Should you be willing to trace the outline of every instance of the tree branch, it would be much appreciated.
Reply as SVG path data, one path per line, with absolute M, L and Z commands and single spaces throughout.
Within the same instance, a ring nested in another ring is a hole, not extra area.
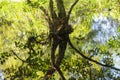
M 49 3 L 50 12 L 53 22 L 55 22 L 57 17 L 57 16 L 54 10 L 53 5 L 53 0 L 50 0 Z
M 84 58 L 99 65 L 110 68 L 115 70 L 120 71 L 120 69 L 112 66 L 111 65 L 103 64 L 99 62 L 97 62 L 97 61 L 92 59 L 88 57 L 81 53 L 83 52 L 79 51 L 77 48 L 76 49 L 72 43 L 71 44 L 70 37 L 68 41 L 68 42 L 71 47 L 72 48 L 80 55 Z
M 52 26 L 53 24 L 47 11 L 43 6 L 40 6 L 41 12 L 42 10 L 45 15 L 45 18 L 47 21 L 49 25 L 50 30 L 52 30 Z
M 59 74 L 61 78 L 61 80 L 66 80 L 62 72 L 58 66 L 54 66 L 57 71 Z
M 47 70 L 47 71 L 45 75 L 44 76 L 44 80 L 49 80 L 49 79 L 56 70 L 55 68 L 51 67 Z
M 53 67 L 55 64 L 55 52 L 59 43 L 59 41 L 55 40 L 53 40 L 53 42 L 51 50 L 51 60 Z
M 46 17 L 44 18 L 51 23 L 51 21 L 48 13 L 46 9 L 42 6 L 40 6 L 41 11 L 42 10 Z
M 66 17 L 66 13 L 65 8 L 63 2 L 63 0 L 56 0 L 57 5 L 58 13 L 59 18 L 64 19 Z
M 67 17 L 67 22 L 69 20 L 71 12 L 72 12 L 72 10 L 79 0 L 75 0 L 75 1 L 71 6 L 68 12 Z
M 27 62 L 26 61 L 22 59 L 12 50 L 11 51 L 17 58 L 23 62 Z

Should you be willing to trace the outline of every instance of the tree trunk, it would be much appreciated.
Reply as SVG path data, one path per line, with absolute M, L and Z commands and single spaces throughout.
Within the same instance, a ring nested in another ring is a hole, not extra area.
M 47 15 L 46 20 L 48 21 L 50 32 L 50 39 L 52 44 L 51 49 L 51 58 L 52 66 L 49 68 L 44 77 L 44 80 L 48 80 L 53 74 L 56 70 L 57 70 L 57 71 L 61 77 L 62 80 L 65 80 L 65 76 L 64 78 L 62 71 L 60 70 L 60 66 L 62 61 L 64 57 L 65 52 L 67 45 L 67 43 L 69 39 L 69 34 L 73 31 L 72 27 L 68 24 L 69 17 L 74 6 L 78 1 L 78 0 L 75 1 L 71 7 L 68 13 L 65 10 L 64 3 L 63 5 L 63 0 L 56 0 L 57 5 L 57 9 L 58 13 L 56 12 L 55 11 L 53 5 L 54 4 L 53 0 L 51 0 L 49 1 L 50 13 L 50 18 L 46 10 L 42 7 L 39 8 L 45 13 L 46 17 Z M 56 58 L 55 53 L 58 46 L 59 48 L 59 49 L 57 57 Z

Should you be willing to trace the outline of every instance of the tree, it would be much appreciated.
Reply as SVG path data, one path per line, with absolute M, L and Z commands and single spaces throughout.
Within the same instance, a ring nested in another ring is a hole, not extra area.
M 66 48 L 67 43 L 78 53 L 84 58 L 89 60 L 90 61 L 91 61 L 99 65 L 112 68 L 113 69 L 120 70 L 120 69 L 118 69 L 109 65 L 104 64 L 97 62 L 97 61 L 90 58 L 84 55 L 84 54 L 74 47 L 70 40 L 69 35 L 72 31 L 72 27 L 68 25 L 70 24 L 68 23 L 69 21 L 70 15 L 73 8 L 79 0 L 76 0 L 73 4 L 68 12 L 68 14 L 65 10 L 65 8 L 62 0 L 56 0 L 58 13 L 57 15 L 56 12 L 54 10 L 53 5 L 53 1 L 51 0 L 49 1 L 50 13 L 52 20 L 53 21 L 51 21 L 49 16 L 45 9 L 42 7 L 41 6 L 42 11 L 46 14 L 47 18 L 45 19 L 48 21 L 50 29 L 50 33 L 53 33 L 49 35 L 51 36 L 53 43 L 52 41 L 51 57 L 52 65 L 53 67 L 48 70 L 45 76 L 45 80 L 48 80 L 48 77 L 46 76 L 51 75 L 54 73 L 55 69 L 59 72 L 60 75 L 62 80 L 66 80 L 65 79 L 62 73 L 59 68 L 62 58 L 63 59 Z M 58 57 L 59 58 L 55 59 L 55 53 L 57 46 L 59 46 L 59 50 Z
M 50 68 L 47 72 L 45 76 L 45 80 L 49 79 L 48 78 L 48 75 L 52 75 L 55 71 L 56 70 L 58 71 L 62 79 L 65 80 L 65 78 L 62 73 L 59 67 L 61 63 L 64 56 L 65 51 L 67 46 L 67 44 L 69 40 L 69 35 L 72 31 L 72 29 L 71 24 L 70 26 L 68 22 L 69 20 L 69 19 L 72 9 L 74 6 L 78 1 L 78 0 L 75 1 L 74 4 L 73 4 L 68 12 L 69 13 L 66 13 L 64 5 L 62 0 L 56 0 L 58 13 L 57 15 L 56 12 L 54 10 L 53 5 L 53 1 L 51 0 L 50 1 L 49 3 L 50 11 L 51 18 L 49 16 L 46 10 L 42 7 L 39 8 L 44 12 L 47 17 L 46 20 L 48 21 L 49 25 L 50 33 L 49 38 L 50 38 L 52 42 L 50 43 L 52 43 L 51 54 L 52 68 Z M 58 56 L 56 59 L 55 53 L 58 46 L 59 46 L 59 51 Z M 52 18 L 52 20 L 50 19 Z
M 81 73 L 83 77 L 78 79 L 86 79 L 84 78 L 93 79 L 98 79 L 99 77 L 99 73 L 101 76 L 105 76 L 100 74 L 104 73 L 101 71 L 104 71 L 100 68 L 99 72 L 97 71 L 99 70 L 95 69 L 93 65 L 97 64 L 108 68 L 114 69 L 119 71 L 120 69 L 113 67 L 113 64 L 110 64 L 111 62 L 111 58 L 109 62 L 105 64 L 98 62 L 100 61 L 95 60 L 90 56 L 92 52 L 96 52 L 96 49 L 99 54 L 107 52 L 105 54 L 110 53 L 106 51 L 108 50 L 102 50 L 101 46 L 99 50 L 99 48 L 92 49 L 87 53 L 91 53 L 89 55 L 85 55 L 87 54 L 83 51 L 78 49 L 72 44 L 71 40 L 73 40 L 78 43 L 76 46 L 81 45 L 83 45 L 82 44 L 78 42 L 83 41 L 87 42 L 87 41 L 86 37 L 82 36 L 83 37 L 79 39 L 77 36 L 76 40 L 77 38 L 79 41 L 75 40 L 75 38 L 74 38 L 70 40 L 70 39 L 69 35 L 73 33 L 74 33 L 72 25 L 69 23 L 71 19 L 70 16 L 74 7 L 78 2 L 80 0 L 75 0 L 71 6 L 68 11 L 66 10 L 65 1 L 61 0 L 55 0 L 57 1 L 50 0 L 49 3 L 49 10 L 48 10 L 42 6 L 39 7 L 40 3 L 39 5 L 39 2 L 35 2 L 33 1 L 27 0 L 27 6 L 24 5 L 23 10 L 25 11 L 22 13 L 26 16 L 24 16 L 20 22 L 18 20 L 18 24 L 21 24 L 24 29 L 24 30 L 21 31 L 20 39 L 14 41 L 15 49 L 9 49 L 8 51 L 1 53 L 3 56 L 2 60 L 0 61 L 3 63 L 8 60 L 5 58 L 3 58 L 7 55 L 9 57 L 14 57 L 21 61 L 20 67 L 19 65 L 17 68 L 18 69 L 11 68 L 7 68 L 9 69 L 5 71 L 7 71 L 14 74 L 15 75 L 10 74 L 11 79 L 14 79 L 20 77 L 21 77 L 22 80 L 25 77 L 30 77 L 28 76 L 34 77 L 38 76 L 35 73 L 39 71 L 39 70 L 45 72 L 44 79 L 47 80 L 52 77 L 56 70 L 57 71 L 61 77 L 62 80 L 64 80 L 66 79 L 63 74 L 61 70 L 65 68 L 65 70 L 67 69 L 70 71 L 68 72 L 73 72 L 73 74 L 77 73 Z M 46 42 L 44 38 L 44 34 L 46 37 L 46 33 L 44 32 L 45 31 L 37 33 L 33 28 L 30 27 L 38 26 L 38 25 L 42 26 L 42 21 L 40 24 L 39 19 L 40 21 L 38 14 L 36 18 L 35 11 L 39 9 L 37 8 L 40 8 L 43 12 L 45 16 L 45 20 L 48 22 L 49 30 L 49 34 Z M 95 6 L 95 11 L 94 11 L 94 7 L 90 7 L 88 6 L 84 8 L 79 7 L 81 8 L 75 11 L 80 11 L 80 14 L 77 14 L 82 17 L 83 25 L 85 25 L 88 23 L 86 17 L 89 17 L 90 19 L 89 15 L 91 12 L 97 12 Z M 76 59 L 72 59 L 75 61 L 77 61 L 73 64 L 71 65 L 69 63 L 69 61 L 65 60 L 66 59 L 71 60 L 71 56 L 69 57 L 65 57 L 65 52 L 67 50 L 67 46 L 69 47 L 68 49 L 73 52 L 76 53 L 78 53 L 83 58 L 79 57 L 76 58 L 76 54 L 74 54 Z M 50 52 L 51 52 L 50 57 L 51 55 L 51 61 L 52 63 L 50 68 L 48 70 L 48 67 L 49 66 L 45 66 L 46 65 L 50 65 L 50 61 L 44 57 L 43 56 L 46 51 L 50 49 L 49 48 L 46 50 L 43 48 L 41 47 L 48 43 L 50 42 L 50 46 L 48 47 L 51 47 Z M 4 26 L 7 25 L 14 23 L 15 25 L 14 18 L 9 21 L 9 19 L 5 17 L 2 18 L 5 23 L 6 24 L 0 24 Z M 97 4 L 93 1 L 95 0 L 91 1 L 88 0 L 88 1 L 81 3 L 78 4 L 85 5 L 88 3 L 90 3 L 90 5 L 95 5 Z M 23 26 L 26 26 L 24 22 L 23 19 L 27 19 L 26 21 L 28 24 L 27 29 Z M 19 54 L 24 54 L 24 57 L 27 52 L 27 56 L 26 58 L 22 58 L 20 57 L 21 55 Z M 30 15 L 26 15 L 24 14 L 25 13 L 30 12 L 30 9 L 33 13 Z M 22 38 L 24 37 L 28 38 L 22 42 Z M 74 68 L 68 68 L 68 66 L 72 66 L 76 67 Z M 78 72 L 74 72 L 78 69 L 79 67 L 80 71 Z M 55 56 L 55 53 L 58 52 L 57 56 Z M 89 33 L 89 29 L 85 34 Z M 63 63 L 64 64 L 61 64 L 62 60 L 64 60 Z M 14 40 L 14 39 L 12 35 L 12 39 L 9 40 Z M 75 78 L 72 75 L 71 79 Z M 30 29 L 32 29 L 27 31 L 28 27 Z M 47 1 L 43 0 L 43 3 Z M 45 67 L 44 70 L 43 68 L 42 70 L 43 66 Z M 45 68 L 47 68 L 47 73 Z M 43 60 L 43 59 L 45 59 L 44 63 Z M 70 46 L 72 50 L 70 50 Z M 80 63 L 81 61 L 84 63 Z M 81 64 L 81 66 L 76 66 L 79 65 L 80 65 Z M 64 67 L 60 67 L 60 65 L 62 66 Z M 22 10 L 20 7 L 21 11 L 23 11 Z M 93 69 L 94 71 L 90 70 Z M 100 9 L 101 11 L 103 10 L 101 9 Z M 19 17 L 21 15 L 20 13 Z M 17 29 L 14 30 L 17 31 Z M 90 75 L 89 76 L 89 77 L 86 76 Z M 98 77 L 95 76 L 98 75 Z M 91 11 L 86 11 L 89 10 Z M 25 31 L 25 36 L 24 34 Z M 11 54 L 13 55 L 8 55 Z M 55 4 L 56 2 L 56 6 Z

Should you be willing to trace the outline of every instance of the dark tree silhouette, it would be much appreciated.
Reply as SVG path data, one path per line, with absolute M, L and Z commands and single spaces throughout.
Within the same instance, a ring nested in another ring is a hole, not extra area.
M 57 5 L 57 10 L 56 12 L 54 8 L 54 4 L 53 0 L 49 0 L 49 7 L 50 15 L 49 12 L 42 6 L 40 6 L 40 8 L 43 12 L 45 16 L 45 18 L 49 25 L 49 39 L 52 45 L 51 46 L 51 62 L 52 62 L 51 66 L 47 71 L 44 77 L 44 80 L 48 80 L 53 75 L 55 71 L 57 71 L 61 77 L 62 80 L 65 80 L 65 78 L 61 70 L 60 71 L 60 66 L 62 61 L 64 57 L 65 51 L 68 43 L 80 56 L 81 56 L 89 61 L 93 62 L 99 65 L 120 71 L 120 69 L 117 68 L 109 65 L 103 64 L 94 60 L 93 59 L 86 56 L 80 51 L 76 48 L 75 47 L 71 42 L 69 36 L 69 34 L 73 32 L 73 29 L 71 25 L 69 25 L 70 13 L 71 15 L 72 10 L 79 0 L 75 0 L 75 1 L 71 6 L 68 12 L 65 10 L 65 6 L 64 5 L 63 0 L 55 0 Z M 58 54 L 56 57 L 55 55 L 57 47 L 58 47 L 59 51 L 58 49 Z

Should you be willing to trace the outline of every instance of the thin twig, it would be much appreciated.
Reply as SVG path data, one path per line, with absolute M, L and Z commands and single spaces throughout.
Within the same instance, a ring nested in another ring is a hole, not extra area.
M 11 51 L 17 58 L 23 62 L 27 62 L 26 61 L 22 59 L 12 50 Z
M 92 59 L 88 57 L 81 53 L 83 52 L 79 51 L 71 42 L 69 37 L 69 39 L 68 42 L 71 47 L 72 48 L 80 55 L 84 58 L 99 65 L 110 68 L 115 70 L 120 71 L 120 69 L 112 66 L 111 65 L 103 64 L 99 62 L 97 62 L 97 61 Z
M 71 6 L 68 12 L 67 16 L 67 20 L 69 20 L 70 15 L 72 11 L 72 10 L 79 0 L 75 0 L 75 1 Z
M 47 11 L 43 6 L 40 6 L 41 12 L 42 10 L 45 16 L 45 18 L 49 25 L 50 31 L 52 28 L 52 24 L 53 24 Z

